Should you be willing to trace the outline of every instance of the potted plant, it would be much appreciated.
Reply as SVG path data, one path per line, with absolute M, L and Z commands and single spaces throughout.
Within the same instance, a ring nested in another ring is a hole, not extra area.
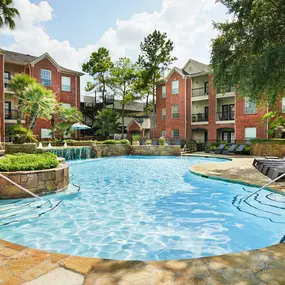
M 162 146 L 167 145 L 166 140 L 164 137 L 160 137 L 159 140 L 159 145 Z
M 151 145 L 152 144 L 152 140 L 151 139 L 147 139 L 146 141 L 146 145 Z
M 136 134 L 132 136 L 132 145 L 137 146 L 141 145 L 140 144 L 140 135 L 138 134 Z

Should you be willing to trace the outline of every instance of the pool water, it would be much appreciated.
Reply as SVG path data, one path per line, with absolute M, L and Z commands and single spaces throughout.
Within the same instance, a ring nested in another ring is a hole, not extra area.
M 212 162 L 218 163 L 222 160 L 215 159 L 195 158 L 141 157 L 129 156 L 131 157 L 108 158 L 74 162 L 70 163 L 71 182 L 80 186 L 80 193 L 72 184 L 66 192 L 45 196 L 44 200 L 50 200 L 54 208 L 49 208 L 49 204 L 30 199 L 0 202 L 0 238 L 31 247 L 44 250 L 84 256 L 128 260 L 163 260 L 182 259 L 224 254 L 265 247 L 279 242 L 285 234 L 285 197 L 265 190 L 246 199 L 251 193 L 255 192 L 257 188 L 203 178 L 190 173 L 189 169 L 190 165 Z

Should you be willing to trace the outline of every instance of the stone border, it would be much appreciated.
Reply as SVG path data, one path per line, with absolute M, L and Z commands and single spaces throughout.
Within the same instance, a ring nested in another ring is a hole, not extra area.
M 69 183 L 69 168 L 67 164 L 60 164 L 58 168 L 49 169 L 43 170 L 29 171 L 7 172 L 2 172 L 3 175 L 11 179 L 11 180 L 35 194 L 40 195 L 48 194 L 59 191 L 62 191 L 66 189 Z M 6 199 L 23 198 L 30 197 L 30 195 L 4 179 L 0 177 L 0 199 Z

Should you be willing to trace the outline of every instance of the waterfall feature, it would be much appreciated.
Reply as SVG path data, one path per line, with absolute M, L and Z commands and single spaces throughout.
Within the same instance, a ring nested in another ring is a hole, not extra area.
M 90 146 L 86 146 L 88 147 L 72 147 L 58 148 L 54 148 L 46 150 L 47 151 L 55 154 L 59 157 L 61 157 L 65 159 L 66 161 L 75 160 L 88 159 L 97 157 L 96 156 L 96 155 Z

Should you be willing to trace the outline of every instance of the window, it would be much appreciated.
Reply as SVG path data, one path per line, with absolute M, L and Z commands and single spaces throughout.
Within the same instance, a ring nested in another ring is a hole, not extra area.
M 166 120 L 166 108 L 162 108 L 162 120 Z
M 71 108 L 71 104 L 67 103 L 62 103 L 62 107 L 67 108 Z
M 40 81 L 43 86 L 51 86 L 51 72 L 50 70 L 42 69 L 40 71 Z
M 4 75 L 4 88 L 8 88 L 9 82 L 11 80 L 11 76 L 10 72 L 6 72 L 5 70 Z
M 166 86 L 162 86 L 162 98 L 166 98 Z
M 179 81 L 178 80 L 174 80 L 173 82 L 172 80 L 172 94 L 175 95 L 179 94 Z
M 248 97 L 246 97 L 245 100 L 245 114 L 255 114 L 256 112 L 256 105 L 253 101 L 252 103 Z
M 179 117 L 179 105 L 172 105 L 172 118 L 174 119 L 178 119 Z
M 285 98 L 282 98 L 282 112 L 285 113 Z
M 245 128 L 245 139 L 248 143 L 250 140 L 251 139 L 255 139 L 256 137 L 256 129 L 255 127 L 251 128 L 253 127 L 249 128 Z
M 60 89 L 63 91 L 70 92 L 71 90 L 71 79 L 70 77 L 62 76 L 61 79 L 62 88 Z
M 209 95 L 209 82 L 204 82 L 204 94 L 205 96 Z
M 41 139 L 48 138 L 52 138 L 52 134 L 51 129 L 41 129 Z
M 162 130 L 162 137 L 166 137 L 166 130 Z
M 172 137 L 175 138 L 179 138 L 179 130 L 172 130 Z

